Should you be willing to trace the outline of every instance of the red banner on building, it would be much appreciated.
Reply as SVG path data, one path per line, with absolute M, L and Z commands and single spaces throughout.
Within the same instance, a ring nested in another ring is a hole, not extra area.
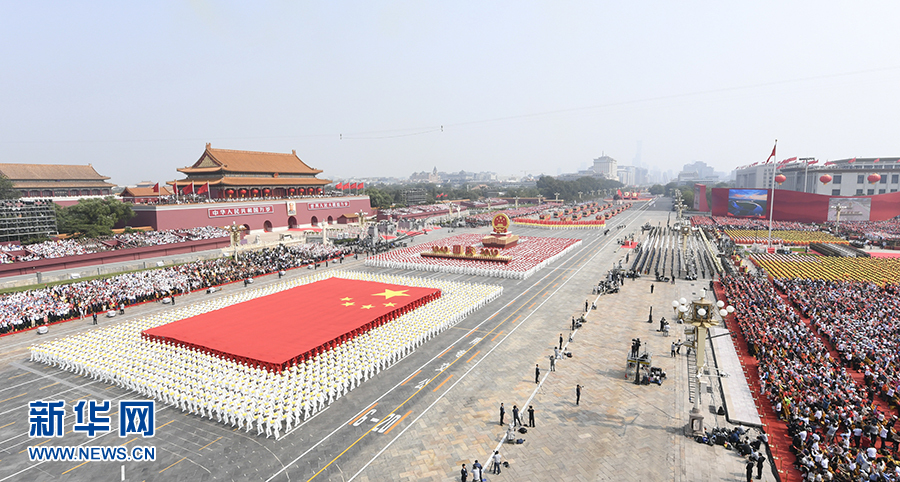
M 350 207 L 350 201 L 332 201 L 330 202 L 316 202 L 308 204 L 308 210 L 317 210 L 337 208 L 345 208 Z
M 264 214 L 274 214 L 274 205 L 262 205 L 260 206 L 249 206 L 220 208 L 208 208 L 208 218 L 214 218 L 245 215 Z

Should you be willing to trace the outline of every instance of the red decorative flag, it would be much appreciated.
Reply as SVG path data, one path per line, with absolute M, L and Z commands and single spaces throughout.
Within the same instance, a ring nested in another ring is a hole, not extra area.
M 352 191 L 353 190 L 357 189 L 357 184 L 355 183 L 351 183 L 349 187 Z
M 181 192 L 183 193 L 181 194 L 190 194 L 194 192 L 194 189 L 193 180 L 190 185 L 184 187 Z
M 848 163 L 854 163 L 856 162 L 856 158 L 853 158 L 849 160 Z
M 337 190 L 342 190 L 342 183 L 337 183 L 339 184 L 336 184 L 334 188 Z
M 780 166 L 797 160 L 797 157 L 793 157 L 784 160 L 777 164 Z
M 160 191 L 160 187 L 159 183 L 156 183 L 153 187 L 153 192 L 155 193 L 159 193 Z
M 876 158 L 873 162 L 875 163 L 880 162 L 880 158 Z
M 364 189 L 364 182 L 360 182 L 358 185 L 358 189 L 360 189 L 360 190 Z
M 828 161 L 823 164 L 826 166 L 836 165 L 835 164 L 835 162 Z
M 196 194 L 201 194 L 210 192 L 209 191 L 209 182 L 207 182 L 199 188 L 197 189 Z
M 811 160 L 813 161 L 807 161 L 807 165 L 813 165 L 818 163 L 820 161 L 816 160 Z

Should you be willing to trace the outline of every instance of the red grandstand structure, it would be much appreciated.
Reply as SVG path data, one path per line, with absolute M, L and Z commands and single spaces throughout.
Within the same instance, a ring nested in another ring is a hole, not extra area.
M 862 196 L 833 196 L 778 189 L 775 193 L 772 215 L 774 221 L 789 221 L 805 223 L 822 223 L 835 221 L 838 216 L 840 221 L 883 221 L 900 215 L 900 192 Z M 762 219 L 769 219 L 769 204 L 772 198 L 772 191 L 768 189 L 749 189 L 713 188 L 711 196 L 712 200 L 711 212 L 713 216 L 744 217 Z

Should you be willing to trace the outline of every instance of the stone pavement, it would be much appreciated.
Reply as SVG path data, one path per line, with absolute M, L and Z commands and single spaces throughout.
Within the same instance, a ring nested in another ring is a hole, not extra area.
M 591 269 L 574 274 L 565 290 L 524 321 L 513 342 L 501 346 L 430 411 L 422 416 L 355 480 L 369 481 L 396 480 L 459 480 L 459 464 L 480 461 L 487 469 L 489 456 L 500 443 L 506 430 L 498 424 L 498 406 L 504 401 L 509 422 L 513 405 L 521 407 L 523 421 L 527 418 L 526 403 L 535 405 L 537 427 L 515 437 L 526 439 L 522 445 L 500 444 L 500 453 L 510 465 L 499 475 L 486 474 L 488 480 L 633 481 L 658 481 L 744 480 L 745 459 L 722 447 L 699 444 L 685 434 L 691 405 L 688 393 L 688 358 L 684 351 L 674 358 L 669 356 L 671 342 L 684 335 L 677 328 L 669 338 L 655 331 L 659 323 L 647 324 L 648 305 L 656 307 L 656 321 L 671 309 L 671 300 L 682 297 L 697 298 L 707 281 L 679 281 L 674 284 L 657 283 L 654 295 L 649 292 L 650 279 L 627 280 L 620 294 L 591 296 L 589 287 L 606 272 L 610 257 L 605 256 L 591 262 Z M 662 385 L 637 386 L 625 378 L 625 362 L 632 338 L 639 337 L 653 356 L 653 365 L 666 370 L 668 378 Z M 561 332 L 568 337 L 571 316 L 579 314 L 585 298 L 597 299 L 598 310 L 589 312 L 585 326 L 577 331 L 568 347 L 574 357 L 557 361 L 557 371 L 548 373 L 548 357 Z M 702 397 L 706 427 L 730 426 L 724 418 L 706 409 L 723 403 L 717 389 Z M 543 381 L 539 386 L 534 383 L 534 363 L 541 364 Z M 575 406 L 575 384 L 584 385 L 580 406 Z M 775 480 L 768 462 L 764 466 L 763 480 Z M 617 249 L 613 259 L 625 254 Z

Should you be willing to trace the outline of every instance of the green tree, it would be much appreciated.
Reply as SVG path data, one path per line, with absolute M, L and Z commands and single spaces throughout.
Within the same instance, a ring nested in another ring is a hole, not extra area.
M 365 193 L 369 195 L 372 208 L 380 209 L 389 208 L 393 203 L 393 196 L 382 189 L 373 187 L 367 189 Z
M 649 193 L 655 195 L 659 195 L 664 194 L 666 190 L 665 186 L 658 184 L 653 184 L 649 189 Z
M 685 188 L 681 189 L 683 202 L 687 210 L 693 210 L 694 196 L 693 187 L 689 188 Z
M 536 184 L 541 195 L 549 200 L 556 200 L 556 193 L 559 193 L 559 199 L 569 202 L 578 201 L 579 197 L 578 192 L 582 192 L 581 199 L 585 200 L 590 197 L 590 192 L 594 190 L 595 196 L 604 190 L 613 190 L 623 187 L 622 183 L 616 181 L 585 176 L 573 181 L 564 181 L 548 176 L 543 176 L 538 179 Z
M 101 199 L 81 199 L 79 203 L 65 208 L 56 206 L 57 220 L 58 229 L 60 233 L 76 234 L 80 237 L 97 237 L 111 235 L 113 226 L 117 223 L 130 220 L 135 214 L 130 205 L 117 200 L 111 196 Z
M 13 183 L 6 175 L 0 174 L 0 199 L 16 199 L 21 197 L 21 191 L 14 188 Z

